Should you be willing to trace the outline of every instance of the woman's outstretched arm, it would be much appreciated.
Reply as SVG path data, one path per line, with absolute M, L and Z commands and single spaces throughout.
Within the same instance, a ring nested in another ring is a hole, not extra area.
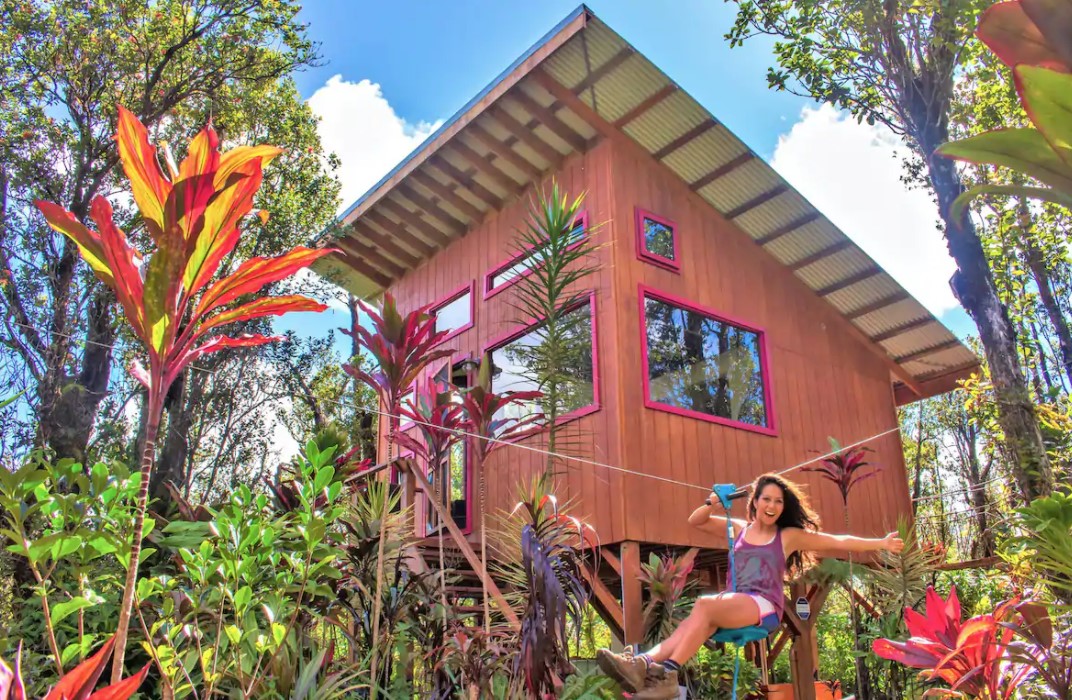
M 797 528 L 786 528 L 783 536 L 787 537 L 789 548 L 794 551 L 812 551 L 816 552 L 833 551 L 864 552 L 886 550 L 896 554 L 903 549 L 904 544 L 897 532 L 892 532 L 881 538 L 866 538 L 849 535 L 838 535 L 819 532 L 807 531 Z

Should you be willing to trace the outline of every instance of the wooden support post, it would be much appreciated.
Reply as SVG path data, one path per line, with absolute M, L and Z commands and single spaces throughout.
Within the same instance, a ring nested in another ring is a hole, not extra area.
M 786 609 L 786 616 L 792 620 L 791 625 L 796 628 L 790 652 L 790 661 L 794 694 L 794 700 L 816 700 L 815 687 L 818 665 L 818 649 L 813 616 L 806 621 L 802 621 L 792 609 Z M 800 597 L 807 597 L 807 588 L 801 583 L 794 583 L 791 587 L 791 599 L 795 600 Z
M 458 547 L 478 576 L 482 574 L 481 562 L 466 539 L 443 506 L 435 497 L 435 491 L 428 482 L 424 474 L 418 469 L 406 469 L 416 480 L 417 487 L 425 494 Z M 487 588 L 497 606 L 515 630 L 520 630 L 520 621 L 516 613 L 505 599 L 492 578 L 488 576 L 486 582 Z
M 581 564 L 581 573 L 588 584 L 593 596 L 592 603 L 608 625 L 614 635 L 620 637 L 624 637 L 622 607 L 613 594 L 599 578 L 597 573 L 592 570 L 586 562 Z
M 639 577 L 640 571 L 640 544 L 632 540 L 621 543 L 620 555 L 622 571 L 623 644 L 637 646 L 641 644 L 644 638 L 642 588 Z

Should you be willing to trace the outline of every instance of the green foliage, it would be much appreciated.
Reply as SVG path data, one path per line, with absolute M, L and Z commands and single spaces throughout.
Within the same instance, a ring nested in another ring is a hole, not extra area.
M 66 459 L 52 464 L 42 452 L 32 452 L 16 470 L 0 469 L 0 534 L 7 543 L 6 550 L 31 572 L 34 589 L 20 592 L 29 596 L 16 611 L 11 626 L 0 630 L 0 655 L 12 655 L 18 640 L 24 640 L 26 681 L 31 692 L 42 692 L 53 673 L 83 660 L 94 647 L 113 633 L 122 581 L 118 566 L 126 566 L 130 556 L 129 523 L 133 520 L 140 480 L 138 473 L 130 474 L 122 463 L 97 463 L 88 468 Z M 153 529 L 154 521 L 145 522 L 146 535 Z
M 727 645 L 726 650 L 721 651 L 704 648 L 687 664 L 688 674 L 688 686 L 693 697 L 704 698 L 730 697 L 733 685 L 735 655 L 739 651 L 732 645 Z M 742 661 L 737 686 L 737 697 L 746 698 L 759 692 L 761 679 L 759 669 L 756 665 Z
M 329 534 L 344 511 L 341 482 L 337 477 L 331 449 L 322 452 L 310 441 L 298 463 L 299 473 L 291 485 L 297 500 L 295 508 L 280 514 L 271 507 L 268 497 L 241 486 L 219 507 L 205 508 L 200 520 L 174 520 L 162 528 L 159 545 L 176 559 L 157 575 L 138 580 L 138 599 L 153 606 L 158 617 L 148 625 L 153 641 L 148 650 L 158 663 L 176 697 L 203 697 L 254 689 L 266 694 L 288 690 L 279 686 L 287 679 L 276 674 L 276 661 L 301 654 L 301 641 L 309 618 L 317 618 L 336 594 L 331 582 L 339 577 L 337 550 L 330 543 Z
M 943 547 L 919 542 L 914 531 L 902 517 L 898 523 L 898 532 L 904 542 L 904 547 L 898 555 L 882 550 L 879 565 L 868 569 L 867 574 L 871 584 L 872 600 L 879 611 L 886 615 L 897 615 L 907 607 L 915 606 L 923 599 L 928 586 L 932 584 L 938 567 L 946 559 Z
M 532 332 L 532 342 L 511 350 L 517 357 L 514 363 L 523 368 L 528 387 L 541 393 L 538 403 L 543 414 L 541 422 L 548 427 L 547 450 L 554 453 L 560 450 L 558 418 L 579 405 L 586 405 L 592 398 L 583 396 L 585 382 L 591 385 L 592 377 L 584 378 L 592 365 L 592 318 L 584 313 L 573 313 L 588 297 L 587 279 L 596 271 L 594 256 L 598 248 L 594 242 L 595 228 L 582 220 L 584 193 L 572 200 L 553 182 L 549 193 L 537 192 L 531 204 L 525 228 L 519 230 L 514 248 L 521 260 L 518 281 L 511 289 L 510 305 L 518 314 L 518 322 L 526 325 L 535 320 L 541 320 Z M 548 456 L 545 472 L 553 472 L 554 457 Z
M 690 580 L 696 552 L 690 551 L 676 558 L 669 555 L 660 556 L 652 552 L 647 563 L 642 563 L 639 578 L 648 595 L 643 608 L 643 626 L 646 642 L 653 644 L 669 636 L 688 615 L 694 600 L 693 594 L 698 582 Z
M 1002 554 L 1015 564 L 1024 568 L 1023 573 L 1051 590 L 1053 594 L 1067 604 L 1072 606 L 1072 494 L 1058 492 L 1050 496 L 1037 499 L 1026 506 L 1017 510 L 1020 533 L 1009 538 L 1002 544 Z

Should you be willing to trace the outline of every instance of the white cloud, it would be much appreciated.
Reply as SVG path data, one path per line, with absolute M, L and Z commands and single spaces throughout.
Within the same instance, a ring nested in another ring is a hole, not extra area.
M 937 227 L 938 212 L 927 191 L 920 189 L 909 190 L 900 180 L 904 147 L 885 127 L 857 123 L 852 117 L 826 104 L 817 109 L 805 107 L 790 131 L 780 137 L 770 164 L 816 207 L 851 238 L 924 306 L 937 316 L 958 306 L 947 283 L 956 268 Z
M 325 151 L 335 153 L 340 159 L 341 202 L 340 213 L 346 209 L 440 126 L 442 122 L 413 124 L 398 116 L 383 94 L 379 85 L 365 78 L 358 82 L 348 82 L 339 74 L 331 78 L 309 98 L 308 102 L 313 112 L 321 118 L 318 129 Z

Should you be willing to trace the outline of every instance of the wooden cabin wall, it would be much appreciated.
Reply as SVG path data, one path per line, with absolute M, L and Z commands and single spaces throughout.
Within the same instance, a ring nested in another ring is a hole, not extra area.
M 633 470 L 704 486 L 718 482 L 747 483 L 762 472 L 782 469 L 828 451 L 827 435 L 847 444 L 898 426 L 888 368 L 879 357 L 848 333 L 848 323 L 787 270 L 647 154 L 617 139 L 612 145 L 613 217 L 616 240 L 614 263 L 614 313 L 620 324 L 615 335 L 627 348 L 616 367 L 621 407 L 621 464 Z M 639 299 L 641 283 L 765 329 L 777 435 L 771 436 L 646 408 L 643 401 Z M 688 526 L 686 518 L 707 496 L 707 492 L 628 474 L 616 489 L 626 539 L 690 546 L 724 546 L 725 536 L 714 538 Z M 878 536 L 896 528 L 898 515 L 911 512 L 899 432 L 894 432 L 869 444 L 883 473 L 859 485 L 849 497 L 850 532 L 865 536 Z M 681 267 L 679 274 L 639 260 L 635 252 L 634 206 L 675 221 Z M 786 476 L 804 486 L 827 531 L 845 532 L 841 495 L 832 484 L 798 470 Z M 743 501 L 738 501 L 735 513 L 744 514 Z
M 519 327 L 519 312 L 510 306 L 512 291 L 508 289 L 484 300 L 484 275 L 516 253 L 517 232 L 527 219 L 533 191 L 530 187 L 498 213 L 493 213 L 461 239 L 400 280 L 391 290 L 403 311 L 440 300 L 464 284 L 475 282 L 474 326 L 443 344 L 454 351 L 452 362 L 468 355 L 479 356 L 490 342 Z M 613 273 L 610 247 L 595 252 L 598 270 L 584 286 L 595 290 L 595 321 L 599 345 L 596 356 L 601 409 L 564 425 L 562 434 L 568 443 L 560 451 L 592 460 L 614 464 L 620 461 L 615 408 L 619 402 L 615 377 L 614 359 L 624 352 L 613 330 L 618 324 L 610 295 Z M 560 503 L 567 504 L 570 512 L 594 526 L 603 542 L 621 540 L 623 531 L 615 494 L 619 484 L 602 469 L 571 460 L 557 466 L 560 471 L 556 491 Z M 569 157 L 555 176 L 560 188 L 572 198 L 587 190 L 585 205 L 591 225 L 610 219 L 610 148 L 606 142 L 585 153 Z M 508 444 L 494 450 L 487 476 L 489 515 L 510 509 L 517 500 L 518 488 L 544 469 L 543 456 Z M 541 435 L 521 440 L 518 444 L 542 450 L 547 446 Z M 603 242 L 609 230 L 595 231 L 596 244 Z M 473 478 L 472 501 L 478 503 L 477 485 Z M 431 365 L 433 372 L 442 367 L 444 360 Z M 541 184 L 549 192 L 550 176 Z M 474 504 L 473 522 L 480 525 Z M 386 447 L 381 424 L 381 448 Z M 489 519 L 489 529 L 496 528 Z

